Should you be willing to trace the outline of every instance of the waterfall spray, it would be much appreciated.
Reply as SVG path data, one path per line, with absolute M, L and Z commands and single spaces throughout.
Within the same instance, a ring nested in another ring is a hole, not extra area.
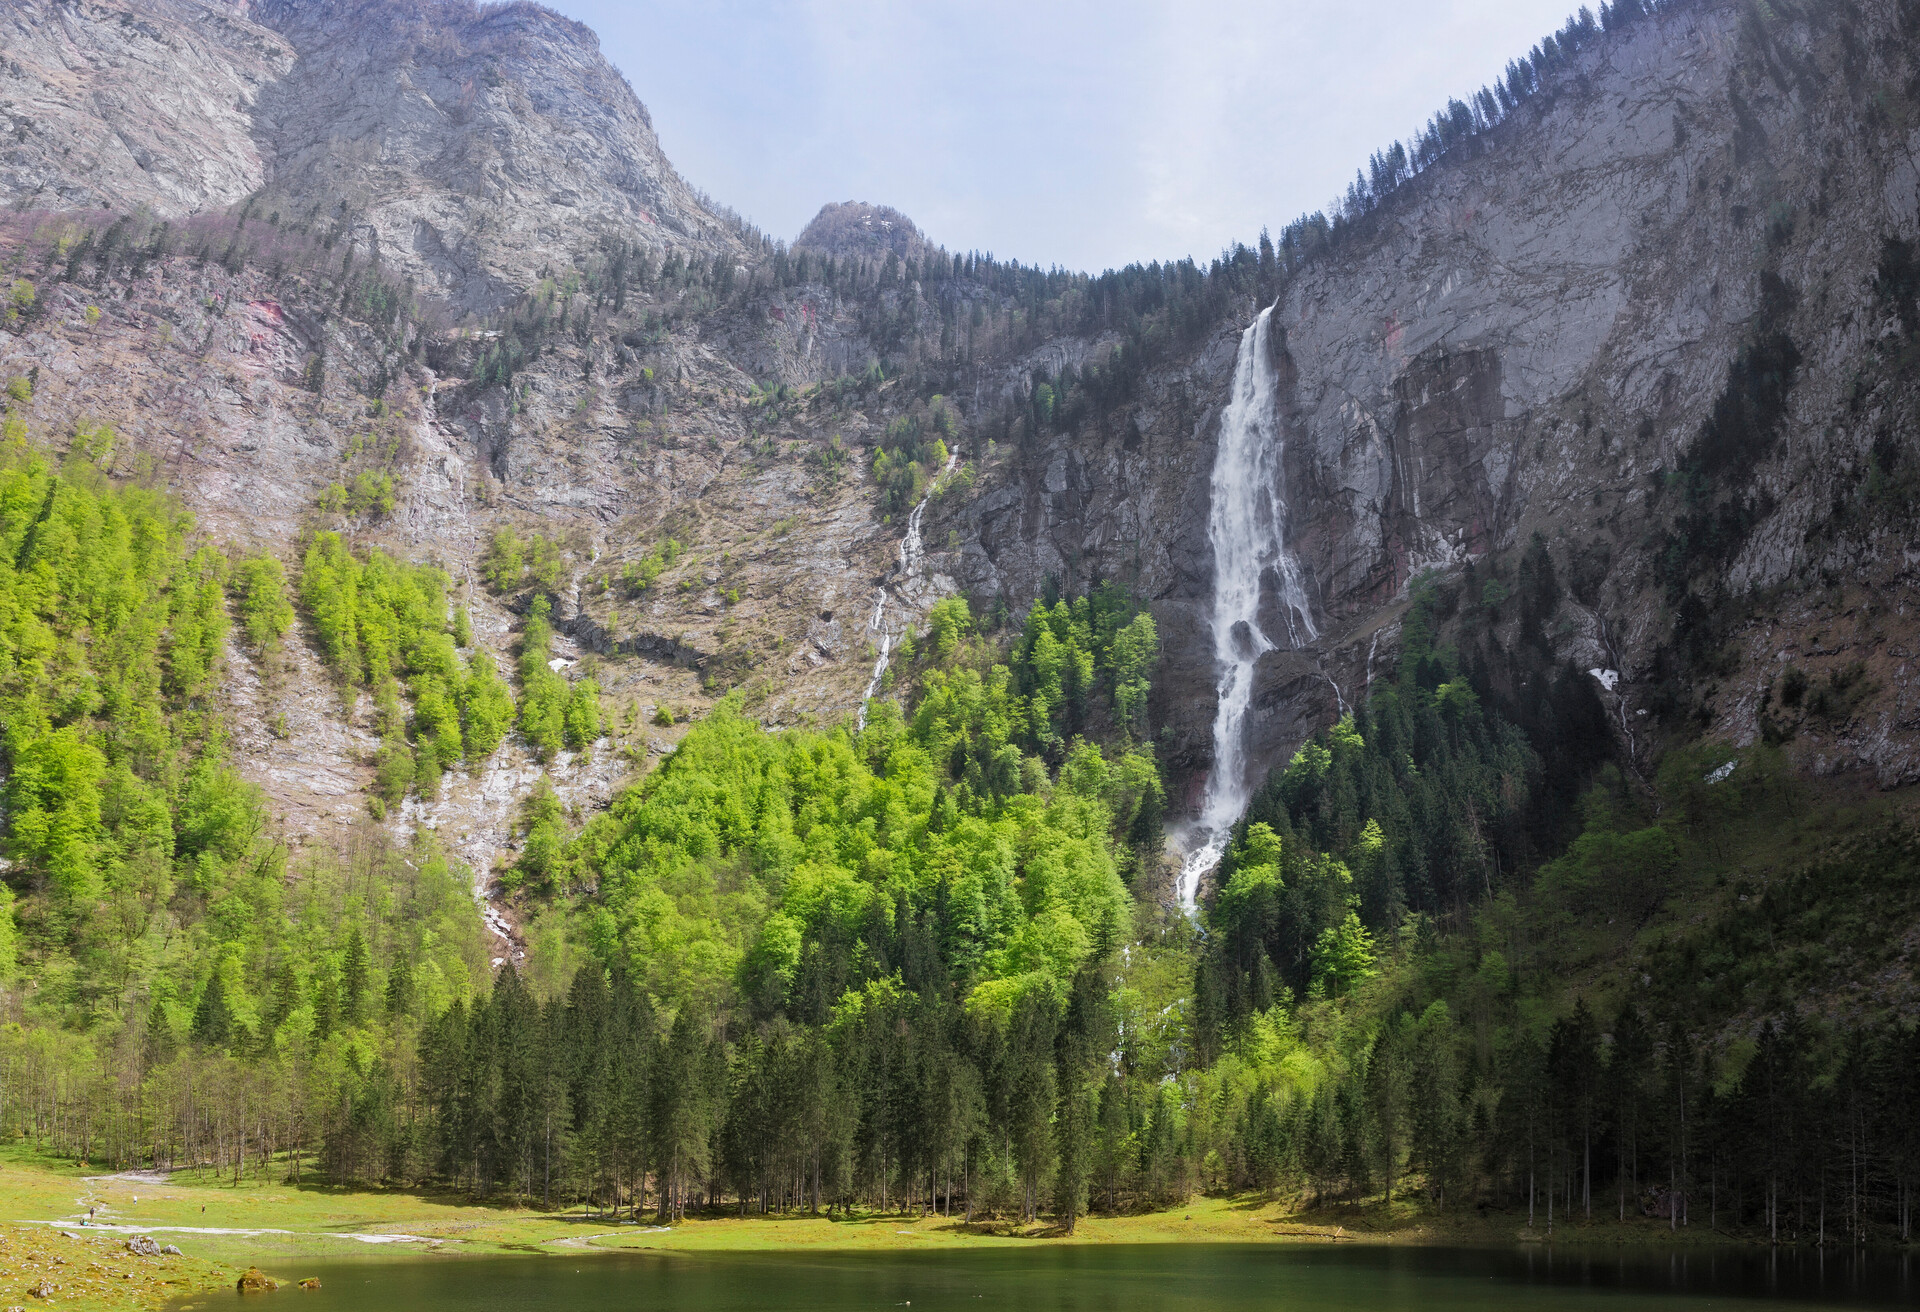
M 1195 904 L 1201 879 L 1217 865 L 1249 799 L 1246 724 L 1258 657 L 1284 643 L 1290 648 L 1318 637 L 1298 565 L 1284 545 L 1287 509 L 1281 491 L 1283 444 L 1276 422 L 1273 367 L 1269 347 L 1270 308 L 1261 312 L 1241 337 L 1228 406 L 1223 411 L 1212 477 L 1208 532 L 1214 558 L 1214 600 L 1211 624 L 1214 643 L 1217 703 L 1213 732 L 1213 762 L 1200 811 L 1189 837 L 1178 889 L 1183 906 Z M 1258 622 L 1263 586 L 1275 587 L 1285 634 L 1267 635 Z

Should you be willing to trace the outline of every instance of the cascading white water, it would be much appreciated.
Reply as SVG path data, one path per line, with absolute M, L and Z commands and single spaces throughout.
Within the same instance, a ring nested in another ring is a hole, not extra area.
M 906 533 L 900 544 L 898 576 L 902 582 L 910 581 L 918 570 L 924 557 L 921 527 L 924 514 L 940 482 L 956 466 L 958 449 L 949 454 L 939 476 L 930 483 L 926 492 L 910 513 Z M 885 586 L 876 590 L 875 607 L 868 629 L 879 634 L 878 656 L 857 715 L 858 728 L 864 729 L 867 719 L 867 704 L 877 693 L 889 664 L 893 634 L 886 624 L 885 613 L 890 596 Z
M 1284 545 L 1287 509 L 1281 490 L 1283 445 L 1277 425 L 1273 366 L 1268 345 L 1270 308 L 1261 312 L 1241 337 L 1229 402 L 1223 413 L 1212 479 L 1208 532 L 1214 556 L 1213 624 L 1217 701 L 1213 733 L 1213 759 L 1199 815 L 1190 830 L 1179 882 L 1180 899 L 1189 908 L 1196 902 L 1201 878 L 1216 866 L 1249 799 L 1246 728 L 1256 661 L 1283 639 L 1290 648 L 1318 637 L 1298 565 Z M 1258 621 L 1263 585 L 1271 576 L 1286 634 L 1268 636 Z
M 903 578 L 911 578 L 922 562 L 924 555 L 921 526 L 925 511 L 942 479 L 954 469 L 958 454 L 957 449 L 949 453 L 940 474 L 931 481 L 926 492 L 910 514 L 906 533 L 899 548 L 901 570 Z
M 876 694 L 889 662 L 892 636 L 885 626 L 884 614 L 888 598 L 885 588 L 876 590 L 875 609 L 868 626 L 869 632 L 879 632 L 879 649 L 876 662 L 857 714 L 858 728 L 864 729 L 867 719 L 867 705 Z

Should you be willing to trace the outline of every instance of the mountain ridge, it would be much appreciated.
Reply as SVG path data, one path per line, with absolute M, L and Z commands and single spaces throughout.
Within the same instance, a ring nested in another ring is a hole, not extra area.
M 1811 343 L 1837 312 L 1850 324 L 1799 376 L 1776 450 L 1797 452 L 1800 472 L 1750 461 L 1760 511 L 1725 566 L 1726 596 L 1823 568 L 1786 539 L 1826 530 L 1833 461 L 1868 471 L 1876 432 L 1909 400 L 1897 369 L 1882 382 L 1883 417 L 1846 423 L 1837 380 L 1876 369 L 1876 260 L 1914 221 L 1897 200 L 1914 151 L 1861 106 L 1870 86 L 1912 89 L 1897 43 L 1913 16 L 1897 2 L 1756 18 L 1734 4 L 1680 3 L 1568 29 L 1486 108 L 1447 111 L 1409 148 L 1393 147 L 1336 213 L 1289 224 L 1273 247 L 1089 278 L 947 256 L 906 220 L 883 241 L 774 244 L 699 200 L 660 153 L 644 107 L 581 26 L 534 5 L 265 3 L 244 11 L 172 0 L 136 23 L 105 7 L 18 6 L 14 60 L 57 109 L 62 85 L 93 119 L 43 115 L 0 158 L 10 203 L 61 202 L 46 220 L 85 229 L 93 177 L 140 179 L 157 218 L 289 233 L 333 261 L 303 292 L 278 298 L 270 269 L 223 276 L 184 266 L 171 264 L 154 297 L 109 278 L 99 289 L 146 302 L 83 332 L 84 284 L 56 294 L 59 340 L 13 335 L 0 369 L 47 371 L 35 411 L 53 430 L 110 415 L 155 456 L 205 448 L 218 476 L 184 486 L 207 522 L 288 543 L 331 482 L 325 459 L 261 465 L 253 452 L 349 450 L 357 405 L 411 374 L 420 396 L 394 403 L 414 435 L 393 474 L 409 492 L 397 520 L 359 530 L 436 552 L 472 578 L 490 526 L 546 517 L 573 548 L 567 622 L 618 649 L 618 610 L 578 587 L 596 562 L 643 556 L 650 525 L 678 524 L 716 490 L 761 506 L 760 523 L 798 515 L 810 571 L 766 567 L 763 644 L 798 645 L 840 673 L 790 664 L 775 703 L 850 710 L 869 634 L 844 617 L 889 569 L 890 516 L 859 517 L 861 468 L 934 389 L 960 405 L 970 486 L 932 506 L 919 605 L 960 592 L 985 605 L 1120 579 L 1153 600 L 1167 654 L 1154 712 L 1176 798 L 1189 799 L 1208 766 L 1205 497 L 1210 441 L 1240 327 L 1275 299 L 1293 539 L 1330 626 L 1327 640 L 1265 660 L 1254 712 L 1255 760 L 1281 761 L 1393 660 L 1408 583 L 1429 568 L 1493 589 L 1532 529 L 1549 523 L 1569 587 L 1552 638 L 1560 659 L 1617 674 L 1596 684 L 1632 760 L 1689 718 L 1736 743 L 1787 732 L 1772 683 L 1783 662 L 1816 680 L 1870 667 L 1846 722 L 1790 716 L 1810 769 L 1868 768 L 1890 785 L 1920 770 L 1896 656 L 1811 641 L 1825 611 L 1792 619 L 1804 643 L 1758 650 L 1764 628 L 1705 584 L 1661 575 L 1678 512 L 1663 496 L 1743 349 L 1764 276 L 1795 287 L 1784 331 Z M 171 117 L 132 95 L 157 79 L 114 72 L 177 48 L 185 85 L 244 87 L 231 116 Z M 727 606 L 655 601 L 641 648 L 718 657 Z M 188 402 L 178 414 L 142 410 L 136 388 L 63 384 L 111 341 L 134 374 Z M 419 305 L 393 324 L 327 304 L 367 271 Z M 275 362 L 238 390 L 179 386 L 241 347 Z M 825 206 L 812 225 L 843 228 L 897 212 L 853 202 Z M 1719 616 L 1710 654 L 1674 624 L 1704 607 Z M 161 322 L 202 342 L 196 364 L 149 340 Z M 70 162 L 78 123 L 128 148 Z M 1838 151 L 1879 188 L 1839 188 L 1822 156 Z M 50 71 L 66 65 L 125 94 L 80 96 Z M 126 130 L 142 116 L 182 128 L 164 141 Z M 217 164 L 191 180 L 168 139 Z M 841 448 L 859 453 L 848 478 L 819 476 Z M 220 455 L 194 434 L 234 432 Z M 263 411 L 271 441 L 243 436 Z

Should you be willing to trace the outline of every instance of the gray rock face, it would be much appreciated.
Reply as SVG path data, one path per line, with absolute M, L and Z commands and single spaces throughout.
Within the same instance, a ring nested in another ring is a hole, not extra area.
M 489 591 L 482 564 L 492 532 L 510 525 L 560 543 L 566 572 L 554 609 L 567 678 L 595 677 L 602 688 L 608 735 L 589 755 L 568 753 L 543 766 L 517 738 L 471 769 L 447 774 L 437 799 L 409 802 L 382 822 L 396 834 L 428 827 L 484 881 L 516 841 L 520 801 L 545 770 L 567 806 L 603 807 L 727 688 L 747 684 L 753 711 L 770 724 L 831 723 L 857 705 L 871 665 L 870 598 L 897 561 L 899 532 L 879 515 L 863 455 L 875 420 L 819 401 L 775 421 L 747 402 L 754 381 L 691 329 L 655 350 L 655 375 L 619 361 L 614 343 L 563 338 L 517 376 L 514 397 L 418 366 L 374 407 L 354 381 L 373 373 L 386 348 L 371 325 L 315 309 L 338 305 L 338 294 L 260 269 L 172 257 L 135 276 L 43 283 L 41 315 L 19 331 L 0 331 L 0 380 L 34 379 L 30 405 L 9 401 L 35 441 L 59 444 L 85 424 L 115 429 L 111 473 L 152 476 L 182 499 L 211 539 L 274 551 L 296 577 L 306 532 L 321 528 L 448 571 L 454 600 L 469 607 L 474 644 L 507 670 L 528 594 Z M 294 845 L 324 845 L 369 822 L 365 797 L 377 743 L 369 698 L 344 691 L 311 644 L 293 641 L 269 664 L 232 644 L 223 688 L 235 762 L 267 792 L 278 830 Z M 320 508 L 327 486 L 376 466 L 397 480 L 392 514 L 347 517 Z M 621 572 L 670 536 L 687 550 L 650 590 L 637 596 L 617 583 Z M 819 433 L 831 429 L 852 453 L 830 468 L 813 459 Z M 302 365 L 323 348 L 331 367 L 318 391 L 306 383 Z
M 232 6 L 216 7 L 187 0 L 153 0 L 133 10 L 21 0 L 0 10 L 0 113 L 8 127 L 0 152 L 0 198 L 13 207 L 45 209 L 146 206 L 163 215 L 180 216 L 235 203 L 262 185 L 270 165 L 267 149 L 253 132 L 253 119 L 263 91 L 289 72 L 298 58 L 290 44 L 277 34 L 235 15 Z
M 221 209 L 251 197 L 253 214 L 347 232 L 359 248 L 465 310 L 496 310 L 549 269 L 563 270 L 613 242 L 707 258 L 742 253 L 733 222 L 710 211 L 663 156 L 645 108 L 600 54 L 592 32 L 535 4 L 508 4 L 479 9 L 415 0 L 268 0 L 240 8 L 188 0 L 159 0 L 134 13 L 41 0 L 20 0 L 1 14 L 7 55 L 0 69 L 0 110 L 12 124 L 12 139 L 0 152 L 0 202 L 37 209 L 143 205 L 168 218 Z
M 252 7 L 255 20 L 280 33 L 299 55 L 289 72 L 266 88 L 254 117 L 254 131 L 271 146 L 271 171 L 261 203 L 325 221 L 334 212 L 352 216 L 380 257 L 466 308 L 492 309 L 538 279 L 541 268 L 564 269 L 606 243 L 626 241 L 659 254 L 740 254 L 731 225 L 708 210 L 665 159 L 644 106 L 601 55 L 592 31 L 535 4 L 503 4 L 475 10 L 417 0 L 263 0 Z
M 1735 597 L 1804 580 L 1819 564 L 1804 542 L 1862 476 L 1873 434 L 1898 409 L 1884 393 L 1858 401 L 1892 317 L 1871 293 L 1883 239 L 1920 231 L 1920 131 L 1912 114 L 1876 114 L 1868 87 L 1915 89 L 1914 43 L 1890 1 L 1790 21 L 1726 3 L 1680 7 L 1583 52 L 1574 75 L 1401 190 L 1285 286 L 1279 302 L 1293 548 L 1309 565 L 1328 636 L 1313 650 L 1266 663 L 1255 728 L 1260 757 L 1276 759 L 1366 683 L 1367 652 L 1390 653 L 1396 605 L 1413 575 L 1518 547 L 1536 529 L 1547 537 L 1563 570 L 1603 561 L 1584 601 L 1570 597 L 1553 626 L 1564 658 L 1624 671 L 1616 702 L 1624 724 L 1647 705 L 1656 653 L 1672 627 L 1655 560 L 1677 504 L 1658 495 L 1715 403 L 1757 317 L 1763 275 L 1783 279 L 1795 299 L 1785 327 L 1804 356 L 1778 443 L 1750 473 L 1765 510 L 1724 573 Z M 1148 379 L 1141 403 L 1097 432 L 1054 435 L 1008 469 L 1008 483 L 976 502 L 963 586 L 1018 595 L 1046 576 L 1133 578 L 1156 601 L 1169 647 L 1163 685 L 1179 763 L 1205 768 L 1212 701 L 1204 625 L 1211 567 L 1203 530 L 1212 441 L 1231 368 L 1233 333 L 1223 330 L 1205 349 Z M 1886 780 L 1920 771 L 1904 665 L 1893 660 L 1883 687 L 1898 705 L 1835 730 L 1826 760 L 1871 766 Z M 1755 737 L 1760 696 L 1787 657 L 1755 632 L 1736 670 L 1704 690 L 1713 731 L 1740 742 Z M 1910 566 L 1858 548 L 1828 576 L 1910 590 Z

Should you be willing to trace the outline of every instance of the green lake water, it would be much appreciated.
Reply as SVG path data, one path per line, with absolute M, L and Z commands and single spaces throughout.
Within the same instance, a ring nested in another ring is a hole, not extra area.
M 1238 1312 L 1248 1308 L 1311 1312 L 1451 1312 L 1455 1309 L 1608 1309 L 1615 1312 L 1716 1308 L 1769 1309 L 1920 1307 L 1920 1264 L 1904 1257 L 1862 1258 L 1738 1250 L 1713 1253 L 1551 1249 L 1234 1246 L 1207 1244 L 1079 1247 L 912 1253 L 712 1254 L 587 1253 L 571 1255 L 268 1263 L 276 1275 L 321 1278 L 320 1292 L 285 1290 L 274 1298 L 306 1312 L 599 1312 L 692 1312 L 912 1308 L 917 1312 Z M 185 1306 L 213 1309 L 241 1301 L 237 1294 L 191 1300 Z

